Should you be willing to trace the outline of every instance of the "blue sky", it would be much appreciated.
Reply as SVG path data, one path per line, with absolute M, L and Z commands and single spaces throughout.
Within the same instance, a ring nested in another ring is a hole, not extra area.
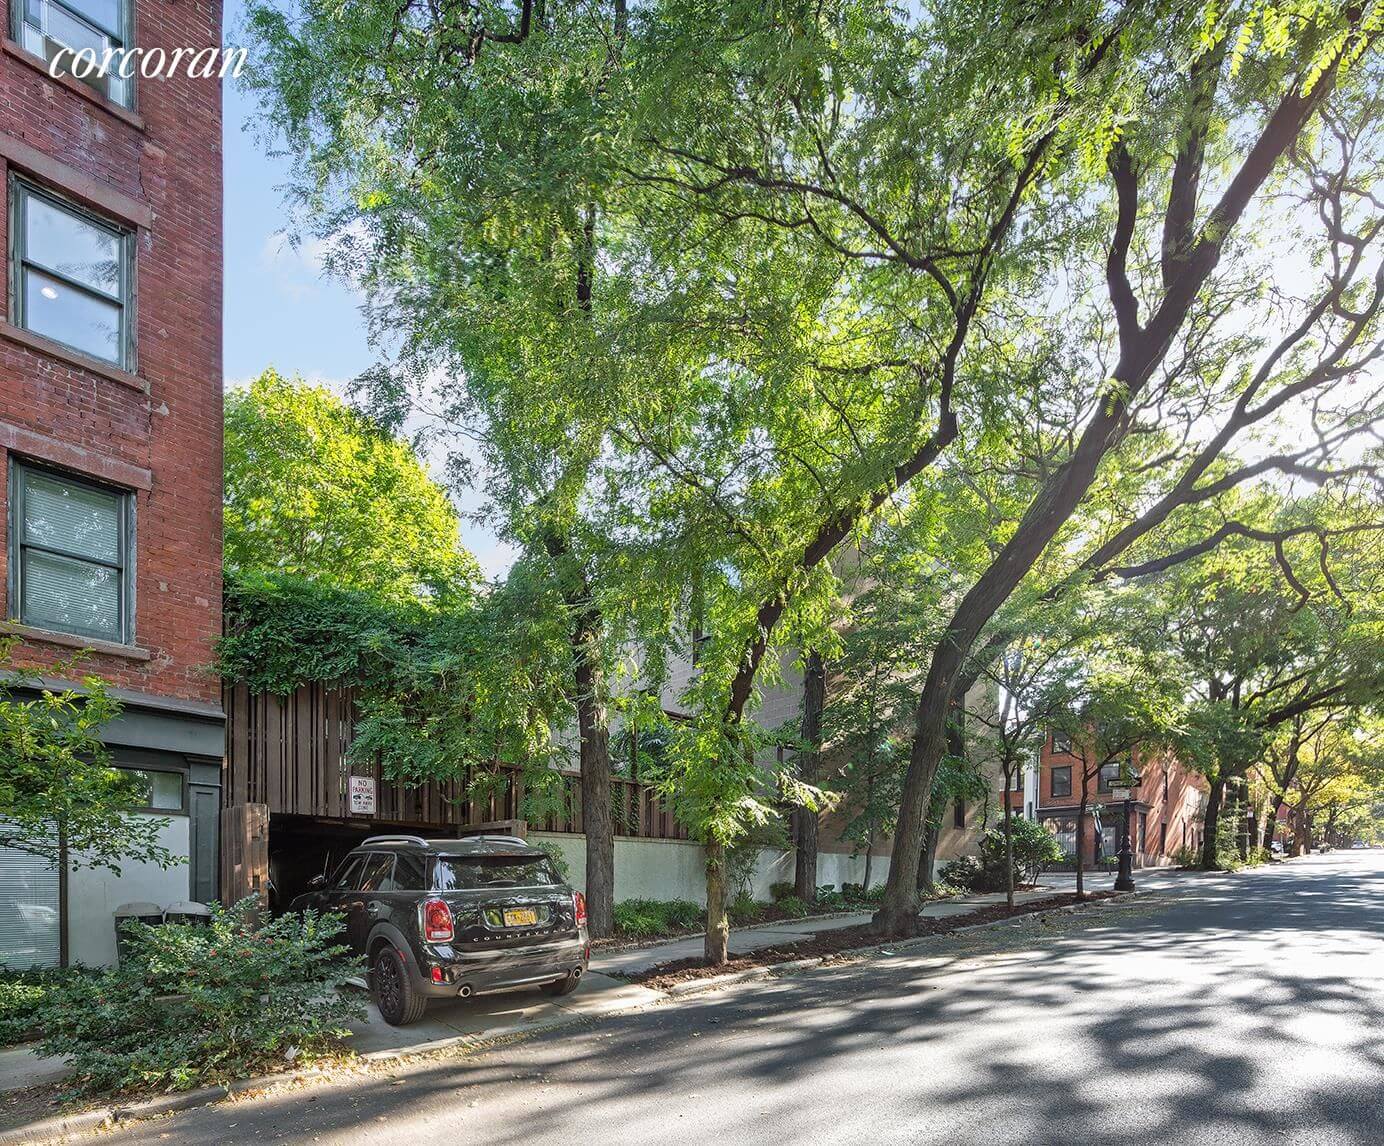
M 289 171 L 287 160 L 270 157 L 261 141 L 244 127 L 256 120 L 256 105 L 228 79 L 224 94 L 225 267 L 223 351 L 225 384 L 232 386 L 257 376 L 267 366 L 339 389 L 375 361 L 366 339 L 356 294 L 321 275 L 311 243 L 295 250 L 284 233 L 289 221 L 282 190 Z M 512 552 L 489 532 L 463 519 L 462 537 L 489 575 L 502 574 L 512 560 Z M 242 5 L 234 0 L 226 8 L 227 41 L 234 44 Z M 471 508 L 471 499 L 464 499 L 461 508 Z M 436 459 L 429 459 L 437 473 Z

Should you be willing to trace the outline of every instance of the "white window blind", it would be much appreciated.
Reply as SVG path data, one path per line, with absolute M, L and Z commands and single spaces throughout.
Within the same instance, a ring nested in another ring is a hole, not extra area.
M 39 966 L 57 966 L 60 961 L 61 942 L 59 873 L 57 865 L 12 848 L 0 846 L 0 965 L 17 969 Z

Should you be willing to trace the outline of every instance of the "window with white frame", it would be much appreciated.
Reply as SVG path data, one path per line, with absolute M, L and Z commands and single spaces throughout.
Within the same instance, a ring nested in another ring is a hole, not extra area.
M 13 33 L 25 49 L 51 63 L 62 49 L 69 49 L 60 57 L 59 68 L 70 72 L 75 54 L 89 49 L 99 67 L 94 67 L 85 75 L 81 66 L 73 74 L 100 94 L 125 108 L 132 105 L 133 81 L 121 75 L 120 65 L 133 40 L 133 4 L 128 0 L 11 0 L 15 26 Z
M 14 323 L 92 357 L 129 369 L 132 363 L 131 309 L 133 233 L 99 218 L 25 181 L 11 180 L 11 296 Z
M 34 627 L 120 643 L 131 642 L 133 499 L 129 493 L 13 461 L 9 473 L 10 504 L 9 607 L 12 619 Z

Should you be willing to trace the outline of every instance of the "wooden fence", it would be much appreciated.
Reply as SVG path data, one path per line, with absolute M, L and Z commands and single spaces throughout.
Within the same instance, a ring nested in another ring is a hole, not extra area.
M 348 761 L 348 752 L 354 736 L 354 692 L 349 688 L 310 683 L 286 697 L 251 692 L 245 685 L 226 685 L 222 701 L 227 718 L 227 752 L 222 794 L 227 805 L 264 804 L 272 814 L 384 822 L 436 829 L 523 818 L 523 779 L 518 769 L 498 764 L 493 771 L 498 778 L 483 794 L 469 793 L 463 780 L 430 781 L 414 785 L 384 778 L 378 761 Z M 612 776 L 612 811 L 617 835 L 686 840 L 688 833 L 649 785 Z M 529 830 L 581 833 L 580 773 L 562 770 L 563 797 L 559 808 L 540 820 L 529 818 Z M 348 779 L 355 775 L 375 780 L 375 810 L 372 815 L 351 812 Z

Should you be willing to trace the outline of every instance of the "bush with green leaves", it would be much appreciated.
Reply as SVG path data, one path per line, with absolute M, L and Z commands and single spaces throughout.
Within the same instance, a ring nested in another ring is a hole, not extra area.
M 19 970 L 0 968 L 0 1047 L 12 1045 L 38 1036 L 42 1025 L 42 1008 L 49 995 L 69 979 L 86 973 L 82 968 L 38 968 Z
M 754 923 L 763 918 L 770 905 L 762 902 L 756 901 L 750 893 L 741 891 L 735 896 L 728 907 L 728 914 L 733 925 L 745 925 Z
M 1055 835 L 1037 822 L 1019 817 L 1010 819 L 1013 853 L 1014 881 L 1016 885 L 1023 882 L 1034 883 L 1047 868 L 1061 860 L 1063 855 L 1062 848 Z M 981 842 L 981 863 L 985 871 L 987 881 L 995 883 L 987 890 L 1003 890 L 1006 885 L 1004 874 L 1006 843 L 1004 827 L 1000 824 L 986 833 Z
M 362 999 L 341 989 L 345 981 L 364 972 L 360 962 L 341 942 L 341 916 L 310 911 L 260 922 L 252 897 L 230 907 L 215 904 L 209 924 L 125 925 L 126 949 L 118 968 L 68 979 L 52 992 L 44 1006 L 42 1052 L 69 1060 L 74 1084 L 83 1092 L 175 1091 L 260 1073 L 339 1050 L 349 1022 L 366 1017 Z
M 795 894 L 795 885 L 790 882 L 775 882 L 770 884 L 769 890 L 770 896 L 772 901 L 776 902 L 782 899 Z
M 1202 857 L 1199 849 L 1184 846 L 1177 849 L 1174 854 L 1173 859 L 1175 866 L 1186 869 L 1200 869 L 1202 865 Z
M 777 902 L 776 906 L 781 912 L 790 917 L 801 917 L 807 915 L 812 910 L 812 906 L 797 896 L 787 896 Z
M 978 856 L 961 856 L 942 866 L 939 872 L 940 882 L 962 891 L 975 891 L 986 890 L 987 875 Z
M 691 901 L 681 900 L 662 901 L 647 899 L 631 899 L 614 904 L 615 933 L 622 938 L 646 938 L 695 930 L 704 925 L 705 913 L 703 906 Z

